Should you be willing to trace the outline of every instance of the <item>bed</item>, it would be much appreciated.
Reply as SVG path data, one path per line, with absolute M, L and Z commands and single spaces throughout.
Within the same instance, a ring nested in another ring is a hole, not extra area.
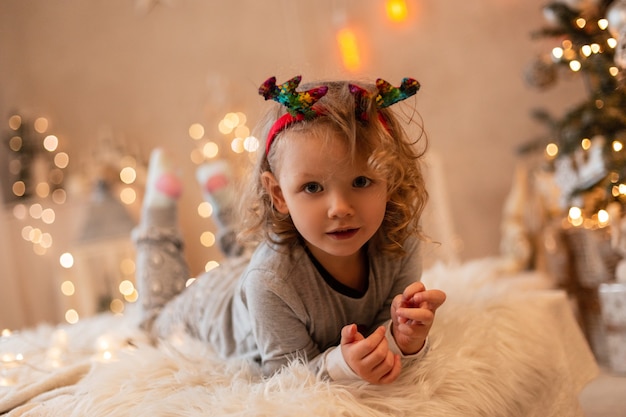
M 565 293 L 552 288 L 548 279 L 539 272 L 511 272 L 500 258 L 485 258 L 454 265 L 439 263 L 428 268 L 422 277 L 428 287 L 437 287 L 447 292 L 447 303 L 440 309 L 431 333 L 431 349 L 425 359 L 405 369 L 399 380 L 390 385 L 376 386 L 358 382 L 338 383 L 317 379 L 303 363 L 294 362 L 271 378 L 263 378 L 254 364 L 238 359 L 222 360 L 207 346 L 179 333 L 153 347 L 139 329 L 132 309 L 123 316 L 100 314 L 71 325 L 43 325 L 13 333 L 5 332 L 0 339 L 0 414 L 10 417 L 23 416 L 337 416 L 373 417 L 384 416 L 542 416 L 584 416 L 577 399 L 582 388 L 598 374 L 598 367 L 578 325 Z

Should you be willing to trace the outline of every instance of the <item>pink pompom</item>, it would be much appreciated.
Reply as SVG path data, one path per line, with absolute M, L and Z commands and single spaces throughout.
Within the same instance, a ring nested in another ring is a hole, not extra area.
M 182 193 L 182 183 L 179 178 L 175 175 L 171 173 L 165 173 L 160 176 L 155 185 L 156 189 L 162 193 L 172 198 L 176 199 L 180 197 Z
M 205 183 L 204 187 L 205 191 L 210 193 L 214 193 L 228 185 L 229 181 L 228 177 L 225 174 L 218 174 L 211 176 Z

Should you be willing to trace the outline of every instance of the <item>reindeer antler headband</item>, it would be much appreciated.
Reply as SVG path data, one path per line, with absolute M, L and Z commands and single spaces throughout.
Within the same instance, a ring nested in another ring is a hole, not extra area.
M 266 80 L 259 88 L 259 93 L 267 100 L 271 99 L 285 106 L 288 113 L 280 117 L 272 126 L 267 137 L 265 153 L 268 154 L 272 143 L 277 135 L 285 129 L 295 123 L 305 120 L 309 120 L 324 114 L 324 110 L 313 105 L 328 92 L 328 86 L 321 86 L 300 92 L 295 91 L 301 81 L 301 76 L 297 76 L 282 84 L 276 86 L 276 78 L 272 77 Z M 357 115 L 362 119 L 366 120 L 366 113 L 363 105 L 366 99 L 375 99 L 376 108 L 381 109 L 387 107 L 414 95 L 420 88 L 419 82 L 411 78 L 404 78 L 399 87 L 395 87 L 386 81 L 381 79 L 376 80 L 377 93 L 372 93 L 354 84 L 349 84 L 349 89 L 355 98 Z M 385 121 L 381 118 L 382 123 L 386 125 Z

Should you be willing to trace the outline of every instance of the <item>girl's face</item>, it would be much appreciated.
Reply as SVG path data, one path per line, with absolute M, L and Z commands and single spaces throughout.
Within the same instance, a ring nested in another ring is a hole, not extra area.
M 274 206 L 281 214 L 289 214 L 295 226 L 318 261 L 324 264 L 326 260 L 333 260 L 337 257 L 349 257 L 357 254 L 366 242 L 374 235 L 381 225 L 385 214 L 387 199 L 387 184 L 385 180 L 374 179 L 364 157 L 351 160 L 347 147 L 339 137 L 333 135 L 328 139 L 302 133 L 290 133 L 288 137 L 283 137 L 276 176 L 268 172 L 264 173 L 263 180 L 266 188 L 272 197 Z

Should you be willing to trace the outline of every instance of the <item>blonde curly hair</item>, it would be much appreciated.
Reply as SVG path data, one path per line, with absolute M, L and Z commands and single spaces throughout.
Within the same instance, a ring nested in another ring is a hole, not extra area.
M 247 184 L 240 205 L 241 230 L 238 239 L 243 243 L 257 243 L 262 240 L 268 240 L 279 245 L 292 245 L 301 239 L 290 217 L 280 213 L 273 207 L 272 200 L 261 179 L 264 172 L 274 172 L 278 170 L 284 148 L 281 144 L 287 142 L 290 134 L 294 132 L 321 135 L 332 131 L 345 140 L 352 158 L 366 157 L 369 166 L 376 175 L 386 180 L 388 200 L 382 225 L 370 242 L 378 249 L 391 254 L 404 255 L 403 244 L 410 235 L 425 238 L 418 223 L 427 201 L 428 196 L 422 171 L 422 159 L 427 147 L 427 138 L 420 123 L 409 117 L 408 123 L 418 124 L 419 130 L 416 139 L 410 139 L 397 115 L 387 108 L 378 109 L 374 99 L 368 98 L 356 108 L 355 97 L 349 90 L 349 84 L 356 84 L 370 92 L 377 91 L 375 85 L 344 81 L 331 81 L 302 85 L 307 89 L 321 85 L 328 86 L 328 93 L 317 102 L 316 107 L 322 109 L 323 115 L 293 124 L 276 136 L 268 154 L 260 147 L 257 160 Z M 285 107 L 274 102 L 257 125 L 254 133 L 256 137 L 265 139 L 276 120 L 286 113 Z

